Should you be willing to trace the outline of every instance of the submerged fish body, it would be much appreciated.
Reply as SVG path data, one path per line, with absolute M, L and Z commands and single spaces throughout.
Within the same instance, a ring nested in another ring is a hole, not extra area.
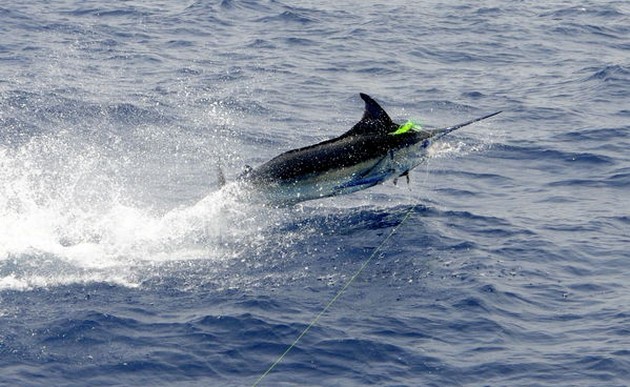
M 433 141 L 452 131 L 469 124 L 495 115 L 499 112 L 448 128 L 433 130 L 420 130 L 409 123 L 404 125 L 394 123 L 378 103 L 364 93 L 360 96 L 365 102 L 365 112 L 363 118 L 351 129 L 339 137 L 316 144 L 286 152 L 255 168 L 251 169 L 237 179 L 250 194 L 250 198 L 276 204 L 293 204 L 298 202 L 351 193 L 368 188 L 391 179 L 406 175 L 411 170 L 426 160 L 428 148 Z

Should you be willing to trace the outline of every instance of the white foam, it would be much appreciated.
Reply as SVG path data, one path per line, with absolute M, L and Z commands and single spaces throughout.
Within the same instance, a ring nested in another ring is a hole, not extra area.
M 0 289 L 29 289 L 35 287 L 98 281 L 134 286 L 143 279 L 137 277 L 138 269 L 157 262 L 191 259 L 226 259 L 233 255 L 223 247 L 225 239 L 254 231 L 245 212 L 235 211 L 234 187 L 210 194 L 195 205 L 173 209 L 165 214 L 133 204 L 121 182 L 115 181 L 110 177 L 118 166 L 115 162 L 103 155 L 102 149 L 73 145 L 73 139 L 56 136 L 41 136 L 16 149 L 0 147 Z

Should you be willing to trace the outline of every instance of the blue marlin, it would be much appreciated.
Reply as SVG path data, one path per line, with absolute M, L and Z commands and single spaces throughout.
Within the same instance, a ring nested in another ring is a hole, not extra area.
M 365 103 L 365 109 L 362 119 L 347 132 L 338 137 L 305 147 L 288 151 L 255 168 L 248 167 L 245 172 L 237 178 L 237 182 L 243 185 L 252 198 L 275 204 L 288 205 L 304 201 L 351 193 L 365 189 L 392 179 L 407 177 L 410 171 L 428 159 L 428 149 L 432 143 L 449 133 L 468 125 L 498 115 L 500 111 L 456 125 L 440 129 L 425 130 L 409 121 L 404 124 L 395 123 L 378 103 L 368 95 L 361 93 L 360 96 Z M 220 183 L 225 182 L 224 178 L 220 174 Z

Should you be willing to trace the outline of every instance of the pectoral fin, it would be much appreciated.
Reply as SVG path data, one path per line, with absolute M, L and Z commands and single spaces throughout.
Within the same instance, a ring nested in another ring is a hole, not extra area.
M 406 181 L 408 185 L 410 184 L 410 180 L 409 169 L 401 174 L 393 180 L 394 185 L 397 185 L 398 179 L 399 178 L 404 176 L 405 178 L 406 176 Z

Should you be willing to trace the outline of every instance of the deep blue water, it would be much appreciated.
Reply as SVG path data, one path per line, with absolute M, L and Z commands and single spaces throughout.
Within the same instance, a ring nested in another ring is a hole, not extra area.
M 406 1 L 366 2 L 201 0 L 184 2 L 10 1 L 0 4 L 0 385 L 51 386 L 117 385 L 212 386 L 252 385 L 345 284 L 411 209 L 411 213 L 357 279 L 260 385 L 344 386 L 547 385 L 630 385 L 630 7 L 625 1 L 419 2 Z M 304 203 L 290 208 L 261 208 L 230 200 L 217 191 L 216 162 L 222 164 L 229 178 L 282 152 L 346 132 L 362 115 L 361 91 L 373 95 L 398 122 L 411 118 L 437 128 L 500 109 L 505 113 L 455 133 L 434 146 L 432 160 L 412 172 L 410 184 L 386 184 L 357 194 Z

